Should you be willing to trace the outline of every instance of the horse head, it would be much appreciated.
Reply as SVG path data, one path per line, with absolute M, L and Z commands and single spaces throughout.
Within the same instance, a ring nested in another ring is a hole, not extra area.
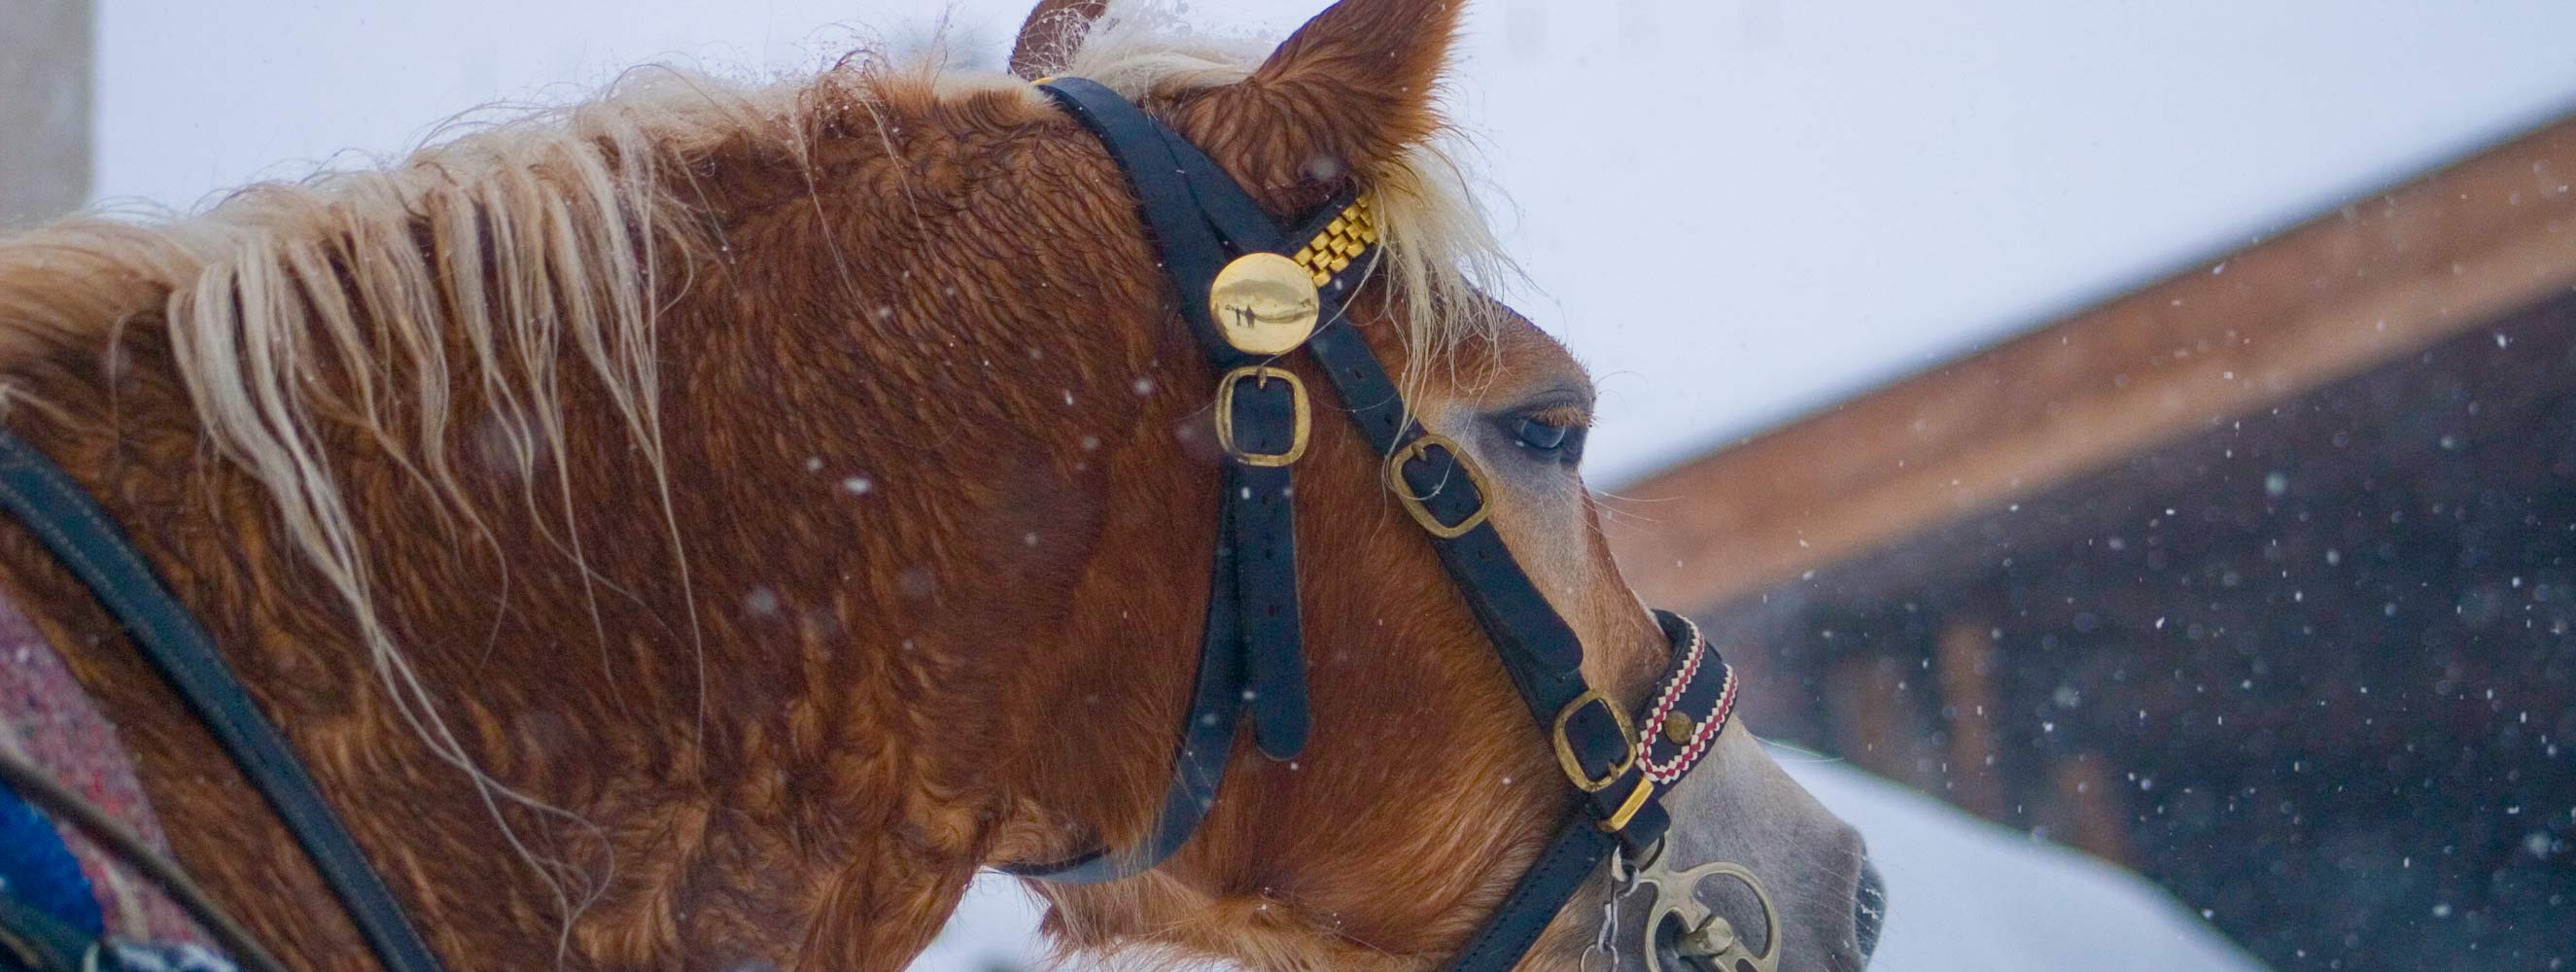
M 1295 761 L 1240 768 L 1204 837 L 1150 875 L 1115 884 L 1039 887 L 1055 906 L 1049 927 L 1081 947 L 1165 942 L 1266 967 L 1404 968 L 1453 953 L 1532 865 L 1565 810 L 1566 779 L 1495 661 L 1495 649 L 1375 471 L 1386 461 L 1357 435 L 1318 432 L 1295 489 L 1299 503 L 1325 520 L 1299 531 L 1317 744 Z M 1295 214 L 1352 187 L 1372 192 L 1389 227 L 1390 272 L 1352 304 L 1350 321 L 1387 365 L 1406 374 L 1405 399 L 1422 426 L 1468 453 L 1486 488 L 1488 518 L 1586 648 L 1586 677 L 1626 701 L 1646 697 L 1671 652 L 1667 633 L 1629 590 L 1607 548 L 1579 463 L 1595 400 L 1591 379 L 1563 346 L 1477 287 L 1478 258 L 1491 251 L 1439 150 L 1435 92 L 1455 31 L 1458 5 L 1436 0 L 1342 0 L 1239 76 L 1218 69 L 1131 83 L 1127 91 L 1216 160 L 1273 215 Z M 1874 942 L 1880 893 L 1859 839 L 1784 774 L 1741 727 L 1716 735 L 1708 769 L 1684 778 L 1669 800 L 1677 823 L 1654 859 L 1610 868 L 1579 905 L 1564 910 L 1528 960 L 1533 967 L 1577 967 L 1587 960 L 1633 969 L 1735 968 L 1714 956 L 1754 956 L 1757 969 L 1858 969 Z M 1118 50 L 1085 50 L 1105 3 L 1048 1 L 1029 16 L 1012 63 L 1032 79 L 1055 73 L 1116 75 Z M 1121 738 L 1138 720 L 1063 735 L 1064 767 L 1138 749 Z M 1033 171 L 1032 178 L 1115 187 L 1119 181 L 1086 151 L 1069 174 Z M 1124 193 L 1109 193 L 1115 223 L 1082 232 L 1136 239 Z M 1152 794 L 1123 793 L 1128 826 L 1104 832 L 1133 840 Z M 1163 304 L 1124 313 L 1165 334 L 1182 332 Z M 1121 658 L 1124 632 L 1070 657 Z M 1175 429 L 1176 439 L 1206 438 L 1204 410 Z M 1119 818 L 1097 805 L 1077 816 L 1097 822 Z M 1731 934 L 1741 947 L 1727 953 L 1709 938 Z M 1171 717 L 1160 705 L 1142 723 Z

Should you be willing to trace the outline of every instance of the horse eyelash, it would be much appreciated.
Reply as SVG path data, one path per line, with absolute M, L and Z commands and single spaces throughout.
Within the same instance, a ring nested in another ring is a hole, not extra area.
M 1594 417 L 1588 409 L 1572 404 L 1561 404 L 1518 413 L 1514 417 L 1518 419 L 1529 419 L 1572 429 L 1588 429 L 1593 425 Z

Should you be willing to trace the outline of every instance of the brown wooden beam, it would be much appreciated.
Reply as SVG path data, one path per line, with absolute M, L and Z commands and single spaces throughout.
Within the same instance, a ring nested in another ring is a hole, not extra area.
M 1927 793 L 1941 794 L 1943 781 L 1939 753 L 1933 741 L 1934 724 L 1924 715 L 1915 684 L 1904 675 L 1911 665 L 1898 666 L 1892 657 L 1853 653 L 1830 665 L 1824 688 L 1835 717 L 1830 720 L 1837 733 L 1835 750 L 1843 757 L 1876 775 L 1895 780 Z
M 1934 667 L 1939 680 L 1947 741 L 1948 799 L 1954 804 L 1992 820 L 2005 821 L 2008 808 L 2002 780 L 2002 749 L 1995 726 L 2002 707 L 1993 680 L 1998 663 L 1993 643 L 1993 628 L 1987 618 L 1965 617 L 1945 622 L 1936 641 Z
M 2576 119 L 2571 117 L 2392 192 L 2355 202 L 2282 236 L 2085 312 L 1624 487 L 1620 493 L 1653 503 L 1653 522 L 1610 525 L 1611 541 L 1630 579 L 1648 602 L 1699 610 L 1776 587 L 1817 569 L 2046 488 L 2138 452 L 2419 349 L 2576 285 Z
M 2112 773 L 2110 764 L 2100 755 L 2087 752 L 2074 754 L 2056 763 L 2050 771 L 2053 805 L 2042 815 L 2055 821 L 2052 839 L 2088 852 L 2106 861 L 2124 866 L 2135 866 L 2128 839 L 2129 823 L 2125 790 Z

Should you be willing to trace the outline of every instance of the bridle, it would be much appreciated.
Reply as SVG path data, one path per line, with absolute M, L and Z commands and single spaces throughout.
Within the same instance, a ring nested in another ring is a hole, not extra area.
M 1369 197 L 1353 189 L 1286 231 L 1203 152 L 1109 89 L 1089 80 L 1059 77 L 1038 86 L 1097 137 L 1125 175 L 1186 320 L 1218 372 L 1214 418 L 1225 463 L 1200 663 L 1165 798 L 1150 833 L 1135 847 L 1002 870 L 1031 879 L 1075 883 L 1113 882 L 1154 868 L 1186 843 L 1212 808 L 1245 714 L 1256 746 L 1274 760 L 1301 754 L 1310 729 L 1294 543 L 1291 474 L 1311 435 L 1312 400 L 1298 376 L 1276 362 L 1302 346 L 1328 378 L 1353 423 L 1384 462 L 1385 483 L 1431 544 L 1548 742 L 1575 796 L 1560 832 L 1446 969 L 1458 972 L 1509 970 L 1614 851 L 1631 887 L 1654 886 L 1661 900 L 1650 911 L 1649 940 L 1667 915 L 1684 915 L 1682 950 L 1732 972 L 1772 969 L 1779 949 L 1775 912 L 1765 956 L 1717 939 L 1726 922 L 1688 903 L 1698 869 L 1674 873 L 1660 858 L 1670 819 L 1660 799 L 1711 751 L 1733 708 L 1735 676 L 1687 618 L 1655 611 L 1672 659 L 1636 718 L 1583 677 L 1581 641 L 1516 561 L 1490 518 L 1486 481 L 1459 445 L 1416 424 L 1397 387 L 1342 313 L 1375 264 L 1380 237 Z M 286 743 L 216 652 L 211 638 L 90 495 L 38 449 L 0 430 L 0 504 L 101 602 L 279 816 L 387 972 L 438 972 L 442 967 Z M 153 849 L 92 819 L 91 808 L 14 763 L 1 783 L 92 835 L 166 888 L 250 970 L 274 969 L 276 963 Z M 114 957 L 33 917 L 28 925 L 0 887 L 0 969 L 115 968 Z M 1749 872 L 1725 871 L 1765 895 Z
M 1510 969 L 1613 851 L 1640 869 L 1656 867 L 1670 818 L 1660 798 L 1709 753 L 1731 712 L 1736 684 L 1732 672 L 1687 618 L 1656 611 L 1673 656 L 1638 719 L 1585 679 L 1581 640 L 1516 561 L 1491 518 L 1487 483 L 1460 445 L 1421 426 L 1344 311 L 1376 262 L 1380 240 L 1370 198 L 1354 188 L 1286 231 L 1218 165 L 1186 139 L 1110 89 L 1085 78 L 1048 78 L 1035 84 L 1102 142 L 1138 200 L 1145 229 L 1177 294 L 1178 310 L 1219 374 L 1213 416 L 1224 458 L 1209 598 L 1197 677 L 1163 805 L 1144 841 L 1123 851 L 1099 849 L 1056 863 L 1003 868 L 1024 878 L 1073 883 L 1112 881 L 1150 870 L 1182 846 L 1213 807 L 1242 716 L 1249 711 L 1254 743 L 1269 758 L 1287 760 L 1302 752 L 1309 730 L 1293 529 L 1291 473 L 1312 432 L 1312 400 L 1297 375 L 1276 363 L 1302 346 L 1325 374 L 1357 429 L 1384 461 L 1385 484 L 1425 534 L 1543 733 L 1576 797 L 1558 835 L 1447 969 L 1457 972 Z M 1657 894 L 1689 896 L 1689 884 L 1677 881 Z

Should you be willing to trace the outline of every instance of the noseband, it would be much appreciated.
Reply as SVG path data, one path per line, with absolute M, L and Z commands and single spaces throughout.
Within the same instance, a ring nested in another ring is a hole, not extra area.
M 1726 663 L 1679 614 L 1654 612 L 1673 652 L 1666 671 L 1637 718 L 1583 677 L 1581 640 L 1516 561 L 1491 518 L 1486 482 L 1460 445 L 1423 427 L 1343 311 L 1376 263 L 1380 239 L 1369 197 L 1356 188 L 1286 230 L 1226 173 L 1191 143 L 1106 87 L 1084 78 L 1054 78 L 1037 85 L 1100 140 L 1125 175 L 1186 321 L 1218 373 L 1214 417 L 1224 455 L 1217 538 L 1197 679 L 1163 806 L 1145 840 L 1123 852 L 1099 849 L 1059 863 L 1004 868 L 1023 877 L 1071 883 L 1107 882 L 1150 870 L 1182 846 L 1213 807 L 1242 715 L 1249 710 L 1254 742 L 1272 760 L 1300 754 L 1310 729 L 1299 619 L 1290 474 L 1310 435 L 1312 401 L 1296 375 L 1275 363 L 1302 345 L 1334 386 L 1344 410 L 1384 463 L 1385 484 L 1424 532 L 1547 740 L 1574 794 L 1561 832 L 1447 969 L 1509 970 L 1611 852 L 1651 866 L 1670 819 L 1660 799 L 1711 750 L 1731 711 L 1736 683 Z

